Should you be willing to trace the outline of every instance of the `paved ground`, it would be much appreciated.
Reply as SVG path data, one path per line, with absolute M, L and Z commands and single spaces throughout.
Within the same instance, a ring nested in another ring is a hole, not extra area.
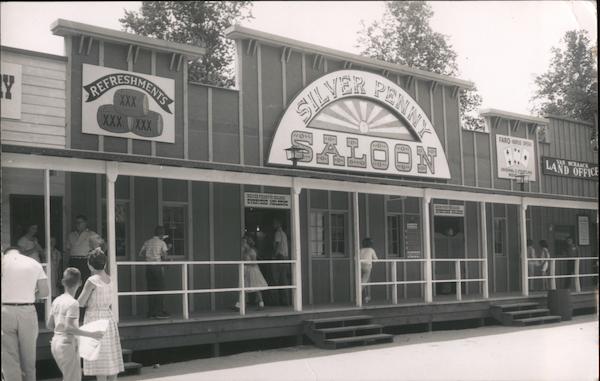
M 568 322 L 523 328 L 494 326 L 463 330 L 397 335 L 393 343 L 368 347 L 333 351 L 323 350 L 308 346 L 244 353 L 236 355 L 165 365 L 158 368 L 143 368 L 141 376 L 118 378 L 124 381 L 150 380 L 155 381 L 330 381 L 437 380 L 598 380 L 598 315 L 585 315 Z

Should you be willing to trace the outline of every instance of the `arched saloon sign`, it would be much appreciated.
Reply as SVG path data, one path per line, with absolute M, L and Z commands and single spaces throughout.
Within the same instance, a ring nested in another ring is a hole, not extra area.
M 372 73 L 353 70 L 341 70 L 324 75 L 303 89 L 290 104 L 282 117 L 271 145 L 268 163 L 275 165 L 291 165 L 285 154 L 285 149 L 294 146 L 303 149 L 303 158 L 298 161 L 298 167 L 363 172 L 391 175 L 446 179 L 451 178 L 444 150 L 429 119 L 420 107 L 401 87 L 384 77 Z

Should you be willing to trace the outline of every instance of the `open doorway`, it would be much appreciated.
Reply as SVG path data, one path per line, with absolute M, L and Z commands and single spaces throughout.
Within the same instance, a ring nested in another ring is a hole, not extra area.
M 275 260 L 275 254 L 274 244 L 275 238 L 275 231 L 274 222 L 279 221 L 282 229 L 287 238 L 288 251 L 289 259 L 291 259 L 291 248 L 290 211 L 287 209 L 279 209 L 259 208 L 245 207 L 245 232 L 251 236 L 255 240 L 258 260 Z M 264 290 L 263 295 L 265 305 L 289 305 L 291 299 L 289 290 Z M 276 277 L 278 269 L 276 264 L 271 264 L 266 263 L 258 265 L 268 284 L 272 286 L 277 284 Z

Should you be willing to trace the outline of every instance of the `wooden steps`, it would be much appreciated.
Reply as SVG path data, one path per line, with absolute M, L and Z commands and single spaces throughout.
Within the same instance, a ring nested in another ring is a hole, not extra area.
M 388 334 L 383 334 L 383 325 L 371 323 L 372 317 L 367 315 L 356 315 L 339 317 L 308 320 L 304 321 L 304 332 L 313 342 L 318 347 L 326 349 L 336 349 L 344 347 L 385 343 L 393 342 L 393 336 Z
M 562 318 L 559 316 L 549 315 L 550 310 L 546 308 L 541 308 L 538 303 L 532 302 L 522 302 L 518 303 L 499 305 L 491 305 L 490 310 L 492 317 L 505 326 L 522 326 L 560 322 Z

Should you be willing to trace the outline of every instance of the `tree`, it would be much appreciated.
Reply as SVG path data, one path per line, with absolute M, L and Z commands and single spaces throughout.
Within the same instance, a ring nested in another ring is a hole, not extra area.
M 430 6 L 422 1 L 387 1 L 386 10 L 381 21 L 375 21 L 370 25 L 366 26 L 363 21 L 363 27 L 358 39 L 357 48 L 361 49 L 361 54 L 388 62 L 407 66 L 449 76 L 454 76 L 458 75 L 457 55 L 448 41 L 448 37 L 433 30 L 429 23 L 434 13 Z M 481 105 L 482 99 L 475 88 L 468 90 L 461 90 L 460 99 L 463 128 L 474 130 L 484 130 L 484 121 L 476 115 L 477 108 Z
M 252 1 L 246 1 L 153 1 L 144 1 L 139 11 L 125 11 L 125 16 L 119 20 L 126 30 L 141 35 L 170 41 L 204 47 L 207 53 L 201 58 L 190 63 L 189 70 L 189 76 L 190 80 L 221 86 L 231 87 L 234 83 L 233 63 L 235 47 L 233 41 L 226 39 L 223 32 L 234 24 L 252 17 L 251 13 Z
M 561 41 L 561 46 L 552 48 L 552 58 L 548 70 L 544 73 L 536 77 L 535 82 L 536 87 L 535 93 L 531 100 L 533 104 L 532 110 L 540 114 L 557 114 L 587 121 L 594 121 L 594 115 L 598 109 L 597 99 L 598 95 L 597 86 L 597 64 L 587 32 L 583 30 L 573 30 L 565 33 Z

